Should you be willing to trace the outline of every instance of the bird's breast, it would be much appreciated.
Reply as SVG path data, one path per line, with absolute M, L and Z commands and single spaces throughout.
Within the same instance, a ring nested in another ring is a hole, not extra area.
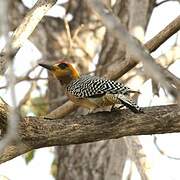
M 66 94 L 71 101 L 80 106 L 86 107 L 86 108 L 90 109 L 94 109 L 99 107 L 103 107 L 113 105 L 116 103 L 116 99 L 113 94 L 106 94 L 100 97 L 95 98 L 93 97 L 83 98 L 77 97 L 73 95 L 70 93 L 66 92 Z

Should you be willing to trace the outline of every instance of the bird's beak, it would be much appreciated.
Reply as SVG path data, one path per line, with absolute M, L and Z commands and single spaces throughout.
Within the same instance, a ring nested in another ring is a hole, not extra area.
M 40 63 L 39 65 L 43 67 L 44 68 L 49 69 L 47 70 L 51 71 L 53 70 L 53 66 L 51 65 L 44 64 Z

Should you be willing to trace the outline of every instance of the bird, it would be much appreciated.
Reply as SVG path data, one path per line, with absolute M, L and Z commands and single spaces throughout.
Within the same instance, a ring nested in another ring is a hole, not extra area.
M 54 77 L 58 79 L 64 90 L 67 97 L 78 106 L 81 106 L 89 109 L 89 113 L 98 108 L 109 106 L 112 106 L 114 109 L 115 105 L 118 105 L 125 106 L 131 110 L 132 112 L 137 113 L 143 112 L 141 107 L 138 106 L 129 96 L 130 93 L 134 93 L 137 92 L 132 90 L 128 87 L 127 87 L 121 83 L 116 81 L 114 81 L 93 75 L 80 75 L 78 71 L 71 63 L 64 61 L 58 61 L 58 62 L 52 65 L 47 64 L 39 63 L 40 66 L 48 70 L 52 73 Z

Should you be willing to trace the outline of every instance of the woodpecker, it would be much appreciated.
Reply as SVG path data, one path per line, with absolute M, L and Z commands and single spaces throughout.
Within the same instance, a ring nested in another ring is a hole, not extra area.
M 136 113 L 142 112 L 142 109 L 134 102 L 130 99 L 128 95 L 131 93 L 135 92 L 121 83 L 114 81 L 95 76 L 87 75 L 80 75 L 78 71 L 74 68 L 72 64 L 65 62 L 60 62 L 53 65 L 43 64 L 39 64 L 39 65 L 48 70 L 57 78 L 63 87 L 65 93 L 70 100 L 76 104 L 87 108 L 91 111 L 92 111 L 97 108 L 108 106 L 113 106 L 113 108 L 116 104 L 120 104 L 127 107 L 132 111 Z

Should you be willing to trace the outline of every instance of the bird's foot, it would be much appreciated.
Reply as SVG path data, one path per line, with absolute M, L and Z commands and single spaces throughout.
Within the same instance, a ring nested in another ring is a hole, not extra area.
M 118 106 L 113 105 L 111 108 L 112 113 L 113 112 L 119 110 L 123 107 L 125 106 L 123 105 L 121 105 L 117 107 Z

